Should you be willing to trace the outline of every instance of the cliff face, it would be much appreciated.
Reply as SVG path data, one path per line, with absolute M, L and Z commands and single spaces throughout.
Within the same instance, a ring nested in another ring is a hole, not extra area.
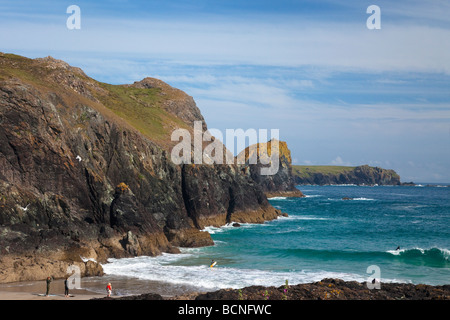
M 278 161 L 278 169 L 276 173 L 272 175 L 261 175 L 261 168 L 269 166 L 264 164 L 265 160 L 261 161 L 260 156 L 268 155 L 270 157 L 272 154 L 272 141 L 265 143 L 259 143 L 256 145 L 250 146 L 241 152 L 237 157 L 238 161 L 245 162 L 247 175 L 261 186 L 267 197 L 285 196 L 290 197 L 304 197 L 303 193 L 295 187 L 295 181 L 292 173 L 291 154 L 286 142 L 282 141 L 278 141 L 278 151 L 275 150 Z M 257 159 L 256 164 L 252 164 L 249 160 L 253 156 Z
M 320 185 L 351 184 L 362 185 L 400 185 L 400 176 L 393 170 L 376 167 L 371 167 L 367 165 L 352 167 L 326 166 L 293 166 L 293 171 L 295 183 L 301 185 L 309 184 Z
M 235 165 L 174 165 L 170 158 L 170 150 L 174 143 L 170 139 L 170 133 L 177 128 L 192 130 L 192 121 L 201 121 L 206 129 L 203 117 L 191 97 L 159 80 L 148 78 L 130 85 L 111 85 L 98 82 L 88 77 L 80 70 L 54 58 L 34 59 L 0 53 L 0 247 L 2 270 L 0 274 L 0 282 L 35 279 L 45 276 L 32 270 L 50 262 L 57 266 L 54 276 L 64 276 L 66 265 L 76 263 L 89 273 L 79 256 L 104 261 L 109 257 L 121 257 L 145 254 L 154 255 L 164 252 L 177 252 L 179 246 L 203 246 L 213 244 L 210 234 L 199 230 L 209 224 L 221 225 L 234 219 L 241 221 L 258 221 L 275 218 L 280 213 L 269 204 L 261 188 Z

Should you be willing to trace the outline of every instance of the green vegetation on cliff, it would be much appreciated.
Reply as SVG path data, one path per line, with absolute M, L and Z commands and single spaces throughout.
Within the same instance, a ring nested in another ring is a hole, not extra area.
M 306 166 L 298 165 L 294 165 L 292 166 L 293 170 L 293 173 L 297 176 L 306 178 L 314 174 L 320 173 L 323 174 L 338 174 L 346 172 L 350 172 L 354 170 L 356 167 L 344 166 L 332 166 L 320 165 Z
M 106 93 L 97 95 L 102 104 L 112 111 L 121 118 L 126 120 L 129 124 L 154 141 L 160 142 L 164 142 L 170 134 L 174 127 L 187 128 L 186 124 L 174 115 L 162 108 L 163 103 L 171 97 L 165 97 L 162 88 L 139 88 L 128 86 L 99 83 L 100 87 L 105 89 Z
M 66 105 L 86 105 L 106 114 L 114 121 L 122 124 L 126 123 L 128 128 L 137 130 L 151 140 L 166 149 L 171 145 L 170 134 L 176 128 L 188 128 L 191 122 L 197 120 L 204 121 L 202 116 L 193 99 L 185 93 L 157 79 L 147 78 L 130 85 L 114 85 L 100 82 L 87 76 L 81 69 L 70 66 L 65 62 L 51 57 L 32 59 L 13 54 L 0 53 L 0 81 L 17 81 L 38 89 L 46 93 L 59 96 Z M 89 121 L 89 114 L 85 112 L 80 115 L 81 122 Z

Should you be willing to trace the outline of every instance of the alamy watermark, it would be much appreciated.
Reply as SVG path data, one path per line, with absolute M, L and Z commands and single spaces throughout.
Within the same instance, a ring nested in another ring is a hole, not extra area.
M 79 266 L 75 265 L 69 265 L 66 270 L 66 274 L 70 275 L 67 279 L 67 284 L 69 289 L 81 289 L 81 271 Z
M 79 6 L 75 5 L 69 5 L 71 6 L 67 7 L 66 13 L 71 15 L 67 18 L 66 25 L 69 30 L 80 29 L 81 29 L 81 10 Z
M 369 30 L 380 29 L 381 29 L 381 10 L 379 6 L 375 5 L 371 5 L 367 8 L 366 13 L 372 15 L 367 18 L 366 25 Z
M 367 268 L 366 273 L 372 274 L 367 278 L 366 284 L 367 288 L 371 290 L 374 289 L 381 289 L 381 270 L 379 266 L 375 265 L 371 265 Z
M 277 173 L 279 168 L 279 129 L 270 129 L 271 141 L 268 140 L 268 129 L 248 129 L 245 131 L 242 129 L 226 129 L 225 138 L 226 138 L 225 149 L 223 144 L 224 136 L 220 130 L 216 129 L 209 129 L 203 133 L 202 121 L 194 121 L 193 138 L 190 131 L 186 129 L 177 129 L 172 132 L 171 141 L 180 142 L 172 148 L 171 155 L 172 162 L 176 164 L 230 164 L 255 164 L 262 163 L 260 175 L 273 175 Z M 234 157 L 230 150 L 240 150 L 244 150 L 247 140 L 249 144 L 247 157 L 244 151 Z M 207 144 L 203 149 L 204 141 Z

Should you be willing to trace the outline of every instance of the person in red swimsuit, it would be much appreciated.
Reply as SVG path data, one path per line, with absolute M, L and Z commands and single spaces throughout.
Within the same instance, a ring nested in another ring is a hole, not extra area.
M 110 297 L 112 292 L 112 288 L 111 283 L 108 283 L 107 288 L 106 286 L 107 293 L 107 297 Z

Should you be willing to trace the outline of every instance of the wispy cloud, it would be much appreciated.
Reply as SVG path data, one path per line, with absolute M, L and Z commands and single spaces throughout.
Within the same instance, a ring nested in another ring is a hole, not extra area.
M 349 166 L 353 165 L 349 162 L 345 161 L 339 156 L 338 156 L 333 160 L 331 162 L 332 165 L 343 166 Z
M 287 141 L 297 162 L 348 164 L 377 163 L 398 166 L 406 176 L 413 177 L 418 168 L 434 179 L 450 180 L 450 92 L 450 41 L 449 2 L 444 0 L 424 1 L 399 1 L 377 0 L 382 12 L 382 30 L 366 29 L 366 4 L 356 0 L 338 0 L 277 1 L 261 0 L 214 2 L 204 0 L 192 1 L 78 1 L 82 14 L 82 30 L 67 30 L 66 2 L 31 1 L 0 2 L 0 50 L 17 53 L 32 57 L 52 55 L 84 69 L 87 74 L 99 80 L 116 84 L 136 82 L 147 76 L 157 77 L 193 96 L 211 128 L 279 128 L 281 136 Z M 414 161 L 415 167 L 408 166 L 408 161 Z
M 290 66 L 306 66 L 310 65 L 347 70 L 362 70 L 377 71 L 390 70 L 450 73 L 450 61 L 447 54 L 450 50 L 450 43 L 445 40 L 450 38 L 450 29 L 434 26 L 403 24 L 386 21 L 381 30 L 374 31 L 366 29 L 364 12 L 361 16 L 361 22 L 305 21 L 270 21 L 235 19 L 215 19 L 207 17 L 199 21 L 177 17 L 177 21 L 154 18 L 149 20 L 143 19 L 93 18 L 87 14 L 82 16 L 82 29 L 74 31 L 65 29 L 65 16 L 63 12 L 60 17 L 47 21 L 32 19 L 18 22 L 7 19 L 0 22 L 0 28 L 9 31 L 0 33 L 0 41 L 7 50 L 44 50 L 49 47 L 56 51 L 63 51 L 115 53 L 164 57 L 174 60 L 180 59 L 201 64 L 220 63 Z

